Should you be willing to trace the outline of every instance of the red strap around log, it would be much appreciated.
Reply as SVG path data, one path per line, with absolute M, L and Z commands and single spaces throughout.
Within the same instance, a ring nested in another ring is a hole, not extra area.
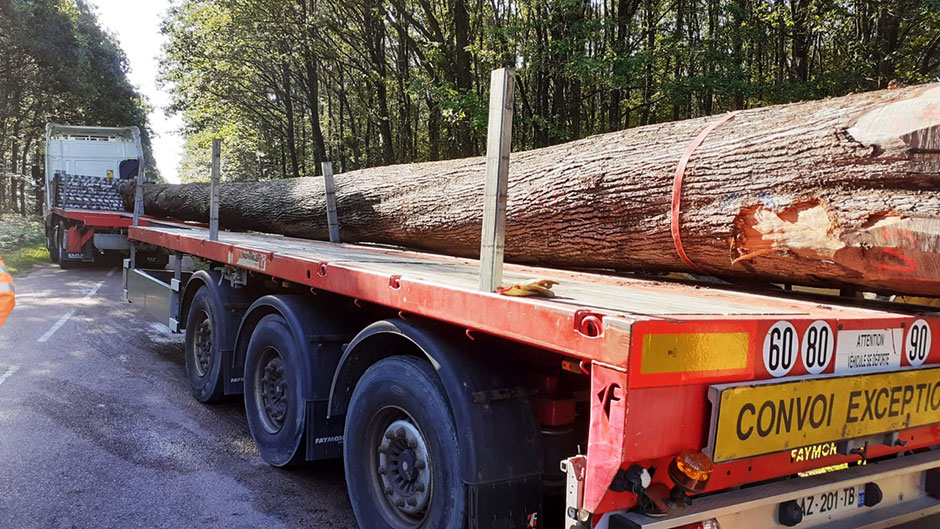
M 683 180 L 686 168 L 692 155 L 712 130 L 733 118 L 740 111 L 732 111 L 707 127 L 694 139 L 680 159 L 675 176 L 672 197 L 672 208 L 671 231 L 677 253 L 684 262 L 695 270 L 704 273 L 708 273 L 693 262 L 686 253 L 682 243 L 680 231 L 681 193 Z

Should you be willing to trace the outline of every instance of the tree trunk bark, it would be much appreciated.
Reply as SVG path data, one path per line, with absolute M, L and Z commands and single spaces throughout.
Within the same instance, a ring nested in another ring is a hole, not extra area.
M 286 124 L 286 136 L 285 140 L 287 144 L 290 159 L 291 175 L 295 178 L 300 176 L 298 157 L 296 149 L 295 132 L 295 123 L 293 111 L 293 102 L 291 98 L 292 91 L 291 86 L 291 75 L 289 63 L 286 60 L 281 63 L 282 83 L 282 87 L 281 98 L 285 108 Z
M 710 274 L 733 280 L 759 280 L 922 295 L 940 295 L 940 85 L 930 85 L 743 111 L 714 129 L 692 155 L 684 174 L 679 219 L 682 244 L 690 260 Z M 697 271 L 679 257 L 670 229 L 672 194 L 677 166 L 693 139 L 719 118 L 709 117 L 626 130 L 512 155 L 505 254 L 510 261 L 566 267 L 582 267 L 653 272 Z M 336 176 L 339 221 L 343 241 L 385 243 L 468 257 L 479 255 L 485 159 L 472 158 L 358 170 Z M 251 230 L 320 239 L 328 238 L 322 179 L 305 178 L 221 185 L 221 224 L 226 229 Z M 206 222 L 209 201 L 207 184 L 146 185 L 145 207 L 148 214 Z M 125 205 L 133 204 L 133 188 L 125 191 Z

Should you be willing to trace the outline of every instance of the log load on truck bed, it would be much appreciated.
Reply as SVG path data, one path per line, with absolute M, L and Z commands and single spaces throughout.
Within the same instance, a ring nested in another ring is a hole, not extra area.
M 677 271 L 703 273 L 729 279 L 842 287 L 883 293 L 940 296 L 940 85 L 933 84 L 750 110 L 738 113 L 635 128 L 512 155 L 507 208 L 506 256 L 509 261 L 557 267 L 597 268 L 648 272 Z M 336 176 L 337 205 L 343 241 L 383 243 L 475 258 L 480 246 L 484 158 L 361 169 Z M 221 223 L 229 228 L 327 240 L 326 210 L 322 178 L 301 178 L 225 184 L 221 187 Z M 146 185 L 143 209 L 153 215 L 208 223 L 208 184 Z M 132 210 L 135 188 L 127 186 L 124 195 L 125 207 Z
M 880 527 L 940 511 L 940 400 L 940 314 L 921 307 L 833 297 L 813 297 L 781 290 L 743 291 L 685 282 L 668 282 L 510 265 L 503 279 L 510 284 L 533 278 L 557 281 L 554 298 L 517 298 L 477 290 L 479 266 L 476 260 L 352 244 L 335 244 L 274 235 L 222 232 L 215 241 L 203 227 L 168 222 L 128 228 L 130 241 L 176 254 L 173 270 L 145 270 L 128 260 L 124 278 L 128 299 L 184 335 L 186 371 L 193 395 L 204 403 L 243 393 L 250 431 L 264 459 L 275 466 L 343 456 L 352 509 L 362 527 L 418 527 L 439 529 L 548 527 L 562 519 L 566 529 L 671 528 Z M 206 270 L 186 271 L 181 265 L 186 254 L 208 264 Z M 840 465 L 846 468 L 810 476 L 803 473 Z

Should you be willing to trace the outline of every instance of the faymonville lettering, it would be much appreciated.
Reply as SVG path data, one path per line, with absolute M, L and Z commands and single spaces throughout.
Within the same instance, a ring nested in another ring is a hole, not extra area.
M 791 462 L 799 462 L 824 458 L 837 453 L 837 447 L 835 443 L 830 442 L 806 447 L 802 447 L 791 450 L 790 454 L 791 458 Z
M 880 420 L 886 418 L 904 417 L 911 414 L 940 411 L 940 381 L 933 383 L 923 383 L 889 386 L 856 390 L 843 394 L 832 393 L 801 395 L 783 399 L 769 399 L 761 402 L 745 403 L 738 411 L 736 422 L 736 434 L 739 440 L 744 441 L 753 437 L 762 438 L 826 428 L 834 424 L 845 424 Z M 834 410 L 841 410 L 835 417 Z

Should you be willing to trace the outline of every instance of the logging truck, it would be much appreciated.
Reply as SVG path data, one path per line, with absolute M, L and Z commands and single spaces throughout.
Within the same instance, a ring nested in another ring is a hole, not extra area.
M 940 314 L 923 307 L 770 289 L 757 291 L 685 280 L 647 279 L 506 264 L 502 282 L 517 285 L 535 277 L 557 282 L 553 297 L 513 297 L 478 289 L 479 261 L 382 246 L 333 243 L 254 233 L 232 232 L 172 221 L 152 221 L 127 229 L 132 247 L 159 248 L 177 257 L 169 269 L 148 269 L 132 256 L 124 265 L 125 298 L 184 336 L 186 373 L 193 397 L 207 403 L 242 394 L 249 428 L 262 458 L 275 466 L 343 457 L 351 506 L 363 528 L 655 528 L 882 527 L 940 512 L 940 347 L 931 337 L 940 327 Z M 204 264 L 197 271 L 183 268 L 184 255 Z
M 135 127 L 106 127 L 72 126 L 50 123 L 46 125 L 45 143 L 45 201 L 43 205 L 46 241 L 51 260 L 64 268 L 70 268 L 80 263 L 93 263 L 102 253 L 126 252 L 131 248 L 126 236 L 127 228 L 132 222 L 132 216 L 124 211 L 119 190 L 120 182 L 136 180 L 143 158 L 143 151 L 139 129 Z M 163 265 L 159 252 L 142 253 L 141 258 L 151 260 L 154 266 Z

